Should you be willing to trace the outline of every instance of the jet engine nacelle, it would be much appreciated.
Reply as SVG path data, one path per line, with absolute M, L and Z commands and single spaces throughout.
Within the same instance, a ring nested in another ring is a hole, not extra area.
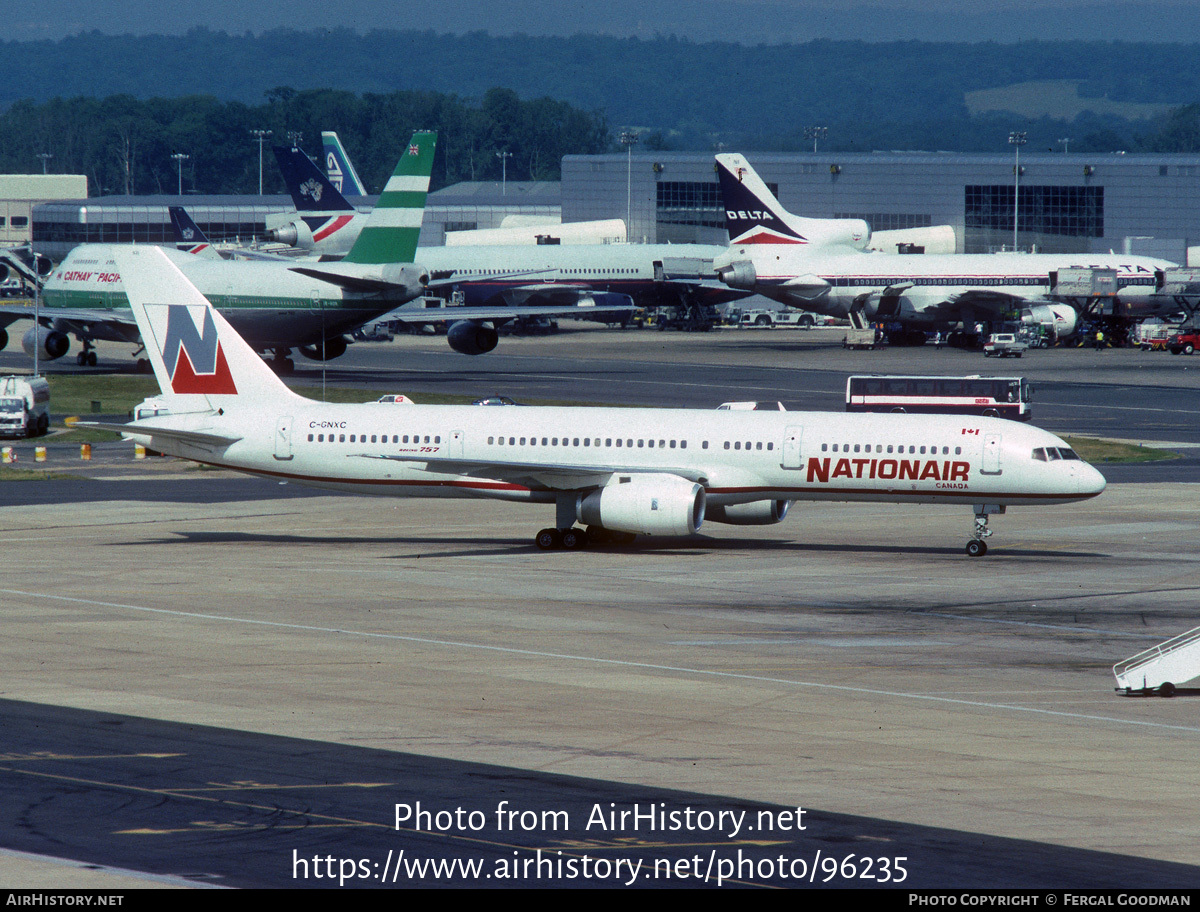
M 1054 326 L 1056 334 L 1061 337 L 1068 336 L 1074 333 L 1077 327 L 1078 319 L 1076 311 L 1068 305 L 1055 303 L 1046 305 L 1040 304 L 1031 305 L 1021 312 L 1021 323 L 1034 325 L 1050 323 Z
M 4 329 L 0 329 L 0 350 L 6 349 L 9 339 L 8 332 Z
M 50 258 L 41 254 L 32 254 L 28 259 L 28 264 L 38 277 L 43 279 L 49 276 L 53 269 L 53 265 Z
M 756 270 L 752 262 L 747 260 L 733 262 L 719 270 L 718 275 L 723 282 L 733 288 L 747 290 L 752 290 L 757 284 L 757 275 Z
M 580 496 L 577 506 L 577 517 L 581 522 L 614 531 L 659 535 L 691 535 L 699 529 L 705 517 L 705 490 L 701 485 L 674 475 L 654 473 L 618 474 L 604 487 L 589 494 Z
M 326 339 L 323 345 L 319 343 L 313 345 L 303 346 L 299 349 L 308 359 L 320 361 L 328 361 L 342 356 L 348 348 L 348 344 L 344 336 L 339 336 Z
M 792 503 L 788 500 L 763 500 L 749 503 L 723 506 L 719 505 L 709 505 L 706 509 L 705 518 L 713 522 L 734 525 L 767 525 L 779 523 L 785 518 Z
M 489 352 L 496 348 L 499 336 L 496 329 L 489 324 L 463 320 L 452 324 L 447 332 L 447 339 L 450 346 L 457 352 L 468 355 L 477 355 Z
M 267 238 L 276 242 L 295 247 L 302 246 L 309 250 L 313 245 L 313 238 L 310 228 L 302 221 L 294 221 L 266 231 Z
M 22 346 L 27 355 L 35 357 L 35 349 L 39 357 L 49 360 L 55 360 L 66 354 L 70 347 L 70 340 L 66 334 L 40 326 L 36 326 L 29 329 L 22 338 Z
M 7 264 L 3 262 L 0 262 L 0 283 L 7 281 L 11 274 L 11 270 Z

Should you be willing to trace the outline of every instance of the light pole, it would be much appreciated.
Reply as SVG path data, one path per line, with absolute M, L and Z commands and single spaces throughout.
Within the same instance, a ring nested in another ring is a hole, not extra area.
M 502 150 L 495 153 L 502 163 L 502 196 L 506 196 L 506 167 L 507 159 L 512 156 L 512 153 L 506 150 Z
M 811 140 L 813 144 L 813 149 L 814 155 L 817 151 L 817 146 L 818 140 L 823 140 L 827 137 L 828 131 L 828 127 L 824 126 L 813 126 L 805 128 L 804 133 L 806 140 Z
M 1027 133 L 1023 131 L 1014 131 L 1009 134 L 1008 142 L 1014 146 L 1015 161 L 1014 166 L 1014 211 L 1013 234 L 1013 247 L 1015 253 L 1018 249 L 1019 186 L 1020 171 L 1019 158 L 1019 148 L 1027 142 Z
M 626 131 L 621 133 L 619 142 L 626 147 L 627 155 L 627 215 L 626 220 L 627 242 L 631 235 L 631 159 L 632 147 L 638 143 L 640 138 L 638 133 L 633 131 Z
M 1057 141 L 1063 145 L 1063 153 L 1068 155 L 1069 151 L 1069 144 L 1072 140 L 1069 138 L 1061 138 Z
M 41 159 L 43 167 L 43 173 L 45 176 L 48 172 L 47 165 L 49 159 L 53 158 L 53 154 L 47 152 L 46 152 L 36 154 Z
M 263 142 L 265 137 L 271 135 L 273 131 L 269 130 L 256 129 L 249 132 L 257 138 L 259 147 L 259 168 L 258 195 L 263 195 Z
M 189 154 L 178 153 L 173 153 L 171 157 L 177 162 L 178 174 L 178 180 L 177 195 L 182 196 L 182 167 L 183 161 L 190 158 Z

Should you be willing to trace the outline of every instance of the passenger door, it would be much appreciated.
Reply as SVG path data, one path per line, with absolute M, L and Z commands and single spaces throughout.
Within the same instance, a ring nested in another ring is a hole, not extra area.
M 1001 434 L 987 434 L 984 440 L 981 474 L 992 475 L 999 475 L 1003 473 L 1000 462 L 1001 448 Z
M 782 455 L 781 466 L 785 469 L 801 469 L 802 426 L 787 426 L 782 446 Z
M 293 417 L 278 417 L 275 434 L 275 450 L 274 455 L 277 460 L 285 461 L 293 458 L 291 435 L 292 431 Z

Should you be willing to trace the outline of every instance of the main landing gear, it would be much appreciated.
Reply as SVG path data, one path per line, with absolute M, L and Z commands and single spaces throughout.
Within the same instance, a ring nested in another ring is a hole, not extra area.
M 991 536 L 992 532 L 988 527 L 988 515 L 993 514 L 1003 514 L 1006 509 L 1004 505 L 990 504 L 976 504 L 974 508 L 974 528 L 972 540 L 968 542 L 965 548 L 965 553 L 971 557 L 981 557 L 985 555 L 988 549 L 985 539 Z
M 592 544 L 630 544 L 636 539 L 635 533 L 617 532 L 596 526 L 589 526 L 585 528 L 570 527 L 561 529 L 549 528 L 541 530 L 535 538 L 535 543 L 540 550 L 554 550 L 561 548 L 568 550 L 581 550 Z

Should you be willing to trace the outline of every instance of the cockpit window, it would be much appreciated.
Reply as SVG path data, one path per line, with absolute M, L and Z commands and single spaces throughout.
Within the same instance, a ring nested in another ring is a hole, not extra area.
M 1064 447 L 1047 447 L 1045 448 L 1035 448 L 1032 452 L 1032 458 L 1036 461 L 1041 461 L 1045 462 L 1049 461 L 1068 460 L 1082 461 L 1080 456 L 1072 449 Z

